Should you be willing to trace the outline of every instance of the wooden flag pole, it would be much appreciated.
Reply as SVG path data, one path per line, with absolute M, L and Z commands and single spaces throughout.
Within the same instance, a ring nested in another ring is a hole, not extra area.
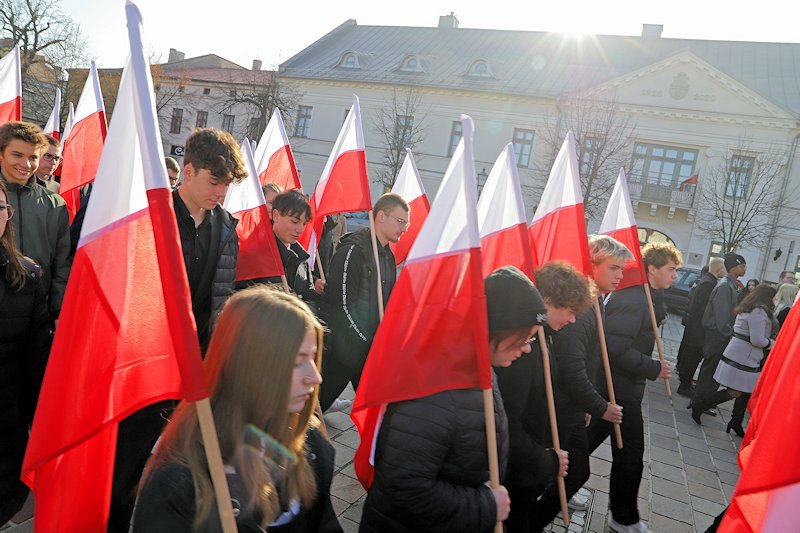
M 596 298 L 594 301 L 594 308 L 597 324 L 598 333 L 601 349 L 601 354 L 610 402 L 616 404 L 615 394 L 613 384 L 607 348 L 601 311 L 600 312 L 599 302 Z M 619 449 L 623 449 L 623 444 L 620 426 L 618 423 L 614 423 L 614 428 L 617 446 Z
M 321 261 L 318 247 L 315 254 L 315 259 L 318 270 L 320 275 L 320 279 L 325 283 L 326 283 L 326 279 L 325 275 Z
M 368 212 L 373 251 L 375 259 L 377 278 L 378 309 L 379 313 L 379 320 L 382 321 L 384 314 L 384 308 L 382 284 L 380 264 L 374 218 L 372 210 Z
M 544 371 L 546 396 L 550 422 L 551 435 L 554 451 L 561 452 L 560 442 L 557 424 L 552 379 L 549 358 L 549 354 L 543 326 L 537 326 L 537 336 L 539 340 Z M 570 523 L 570 519 L 566 496 L 565 481 L 563 477 L 556 475 L 564 526 L 568 527 Z M 559 457 L 559 468 L 560 466 L 560 455 Z
M 484 406 L 488 456 L 490 479 L 490 486 L 494 489 L 500 487 L 498 453 L 496 435 L 493 392 L 491 388 L 483 390 Z M 503 527 L 501 522 L 497 522 L 494 529 L 494 533 L 503 533 Z
M 237 533 L 237 528 L 234 517 L 229 490 L 225 474 L 218 440 L 209 399 L 205 398 L 195 403 L 209 469 L 215 492 L 216 503 L 224 533 Z
M 287 294 L 291 294 L 291 290 L 285 273 L 281 274 L 281 278 L 282 284 Z
M 655 314 L 654 306 L 653 305 L 649 283 L 645 282 L 644 287 L 649 309 L 650 315 L 659 355 L 659 359 L 663 367 L 665 361 L 662 343 Z M 664 379 L 665 387 L 667 394 L 670 399 L 672 398 L 670 383 L 669 378 L 665 377 Z

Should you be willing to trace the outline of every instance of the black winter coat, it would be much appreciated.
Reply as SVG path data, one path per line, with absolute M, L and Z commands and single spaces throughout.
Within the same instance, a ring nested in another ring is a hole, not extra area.
M 684 342 L 691 346 L 702 347 L 705 339 L 705 331 L 702 325 L 702 318 L 712 291 L 718 282 L 717 278 L 712 273 L 706 273 L 692 290 L 689 295 L 689 301 L 687 311 L 682 323 L 685 327 L 683 336 Z
M 379 432 L 375 454 L 375 477 L 366 499 L 359 531 L 379 533 L 456 532 L 490 532 L 495 525 L 497 509 L 492 492 L 484 483 L 489 480 L 483 394 L 480 389 L 462 389 L 443 392 L 418 399 L 390 404 L 387 408 Z M 495 386 L 494 392 L 496 424 L 501 480 L 504 474 L 508 447 L 507 423 L 500 394 Z
M 19 479 L 28 437 L 28 430 L 32 420 L 47 362 L 51 343 L 50 318 L 47 302 L 47 290 L 43 283 L 41 269 L 31 261 L 24 259 L 23 264 L 28 272 L 27 282 L 20 291 L 13 290 L 6 280 L 6 267 L 8 263 L 6 252 L 0 247 L 0 400 L 0 484 L 0 523 L 5 523 L 21 506 L 27 495 L 27 489 Z
M 598 379 L 602 368 L 600 344 L 594 308 L 590 308 L 576 319 L 575 323 L 565 326 L 555 336 L 554 353 L 559 369 L 557 380 L 554 386 L 559 431 L 562 438 L 574 427 L 585 424 L 584 414 L 588 413 L 594 418 L 599 418 L 605 413 L 608 401 L 597 391 L 597 383 L 605 379 Z
M 531 353 L 523 355 L 508 367 L 495 369 L 506 414 L 508 419 L 509 437 L 508 471 L 505 482 L 510 491 L 521 490 L 527 492 L 534 498 L 542 492 L 548 480 L 557 475 L 559 464 L 558 458 L 552 447 L 549 416 L 546 397 L 544 369 L 538 337 L 532 344 Z M 552 331 L 545 326 L 546 336 L 550 355 L 549 359 L 552 383 L 556 383 L 558 374 L 556 361 L 553 355 Z
M 655 380 L 660 372 L 662 364 L 651 356 L 656 342 L 644 286 L 638 285 L 613 292 L 606 306 L 606 327 L 605 331 L 614 387 L 617 399 L 638 402 L 643 399 L 646 379 Z M 651 289 L 657 321 L 659 325 L 666 315 L 660 296 L 662 291 Z
M 182 465 L 168 464 L 153 472 L 143 487 L 138 497 L 132 523 L 132 533 L 179 533 L 183 532 L 214 533 L 222 531 L 217 511 L 215 506 L 202 528 L 192 529 L 195 511 L 194 487 L 191 472 Z M 340 533 L 342 529 L 337 520 L 330 498 L 330 488 L 333 474 L 335 450 L 317 429 L 308 433 L 306 453 L 313 470 L 317 484 L 318 495 L 310 509 L 301 508 L 299 513 L 289 523 L 268 527 L 269 533 Z M 244 508 L 249 497 L 238 474 L 227 473 L 227 478 L 239 533 L 256 533 L 265 531 L 259 525 L 260 519 L 245 513 Z
M 331 330 L 329 344 L 336 355 L 336 360 L 353 368 L 362 368 L 367 356 L 379 323 L 377 280 L 377 272 L 370 232 L 365 228 L 356 232 L 347 234 L 343 237 L 332 258 L 327 280 L 326 295 L 326 311 L 323 316 Z M 378 253 L 381 264 L 380 268 L 384 309 L 388 302 L 390 294 L 396 282 L 396 264 L 394 255 L 389 246 L 378 246 Z

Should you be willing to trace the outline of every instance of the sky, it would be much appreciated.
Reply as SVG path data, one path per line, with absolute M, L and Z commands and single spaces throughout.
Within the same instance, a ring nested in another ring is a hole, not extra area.
M 662 37 L 783 42 L 800 42 L 800 3 L 795 0 L 674 0 L 657 2 L 650 0 L 519 0 L 502 3 L 481 1 L 406 0 L 396 3 L 358 0 L 322 1 L 229 0 L 219 3 L 224 9 L 206 0 L 138 0 L 145 24 L 145 44 L 154 57 L 166 62 L 170 48 L 176 48 L 190 57 L 214 53 L 248 68 L 254 59 L 262 60 L 264 68 L 274 68 L 348 19 L 354 19 L 361 25 L 437 26 L 439 16 L 455 12 L 461 27 L 570 33 L 579 38 L 580 34 L 641 35 L 642 24 L 660 24 L 664 26 Z M 127 38 L 124 13 L 124 0 L 61 0 L 64 10 L 78 23 L 89 40 L 90 55 L 103 67 L 122 67 L 127 55 Z

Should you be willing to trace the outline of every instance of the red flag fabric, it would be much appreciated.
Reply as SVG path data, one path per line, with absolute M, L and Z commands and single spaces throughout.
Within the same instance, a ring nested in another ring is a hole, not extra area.
M 406 149 L 406 156 L 391 191 L 404 199 L 410 205 L 409 224 L 407 230 L 403 235 L 398 243 L 389 243 L 398 264 L 404 263 L 430 211 L 430 204 L 420 177 L 417 167 L 410 149 Z
M 679 188 L 679 192 L 684 192 L 688 185 L 694 184 L 695 185 L 698 183 L 699 179 L 699 173 L 695 173 L 695 174 L 680 183 Z
M 739 452 L 738 460 L 741 471 L 732 500 L 718 532 L 723 533 L 780 532 L 796 531 L 797 527 L 797 507 L 800 500 L 800 442 L 793 433 L 800 423 L 800 410 L 793 408 L 800 403 L 800 382 L 797 378 L 800 368 L 800 306 L 794 304 L 770 353 L 749 404 L 751 415 L 746 435 Z
M 526 218 L 514 153 L 513 146 L 510 142 L 502 151 L 488 176 L 479 200 L 477 207 L 481 241 L 481 252 L 484 278 L 498 268 L 510 265 L 516 267 L 533 279 L 533 257 L 526 229 Z
M 11 121 L 18 121 L 22 120 L 22 94 L 21 71 L 20 50 L 19 45 L 15 45 L 0 61 L 0 126 Z
M 80 206 L 80 187 L 93 181 L 97 172 L 107 130 L 104 106 L 95 62 L 92 61 L 87 79 L 75 110 L 74 121 L 63 142 L 63 158 L 60 187 L 60 194 L 64 198 L 71 222 Z
M 578 270 L 588 276 L 592 275 L 592 268 L 589 251 L 575 142 L 573 132 L 569 131 L 553 165 L 541 199 L 529 228 L 529 235 L 535 255 L 534 260 L 537 266 L 552 260 L 564 260 L 570 263 Z
M 254 159 L 259 180 L 262 185 L 266 183 L 274 183 L 280 186 L 285 190 L 298 189 L 303 190 L 281 115 L 280 110 L 276 107 L 270 120 L 255 150 Z
M 140 35 L 141 17 L 137 7 L 129 2 L 126 7 L 132 54 L 123 72 L 109 138 L 100 163 L 97 182 L 87 211 L 42 389 L 21 476 L 36 494 L 35 521 L 38 531 L 82 532 L 106 531 L 118 421 L 145 405 L 167 398 L 184 398 L 194 401 L 207 396 L 196 331 L 193 324 L 189 291 L 164 162 L 153 97 L 153 86 Z
M 634 259 L 627 261 L 623 273 L 623 277 L 616 290 L 647 283 L 647 276 L 642 259 L 638 231 L 628 190 L 626 177 L 624 169 L 620 169 L 619 175 L 612 193 L 603 219 L 597 233 L 608 235 L 625 245 L 633 255 Z
M 57 88 L 55 95 L 54 106 L 43 131 L 43 134 L 50 135 L 58 140 L 60 136 L 60 119 L 61 97 L 61 90 Z
M 351 417 L 357 426 L 361 441 L 355 456 L 355 471 L 362 485 L 369 487 L 375 474 L 371 458 L 384 404 L 422 397 L 446 390 L 476 387 L 491 389 L 491 375 L 488 345 L 488 326 L 481 268 L 480 245 L 475 204 L 475 174 L 472 150 L 472 120 L 462 114 L 463 135 L 446 172 L 430 213 L 410 253 L 393 291 L 384 318 L 377 331 L 357 391 Z
M 285 273 L 267 210 L 266 203 L 253 159 L 250 141 L 246 138 L 241 147 L 248 175 L 241 183 L 229 185 L 223 206 L 235 218 L 239 221 L 236 228 L 239 241 L 239 250 L 235 277 L 237 281 L 280 276 Z

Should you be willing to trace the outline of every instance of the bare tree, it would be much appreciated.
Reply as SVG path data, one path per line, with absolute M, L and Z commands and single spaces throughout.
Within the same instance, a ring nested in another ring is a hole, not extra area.
M 393 88 L 391 97 L 378 111 L 375 117 L 373 125 L 382 143 L 382 165 L 380 170 L 376 171 L 374 181 L 383 185 L 386 191 L 390 190 L 403 163 L 407 148 L 412 150 L 424 140 L 427 114 L 423 106 L 421 94 L 416 88 L 412 87 L 400 92 Z
M 292 116 L 302 94 L 295 86 L 277 77 L 275 71 L 249 70 L 251 71 L 232 70 L 228 82 L 232 87 L 228 97 L 223 100 L 219 106 L 221 113 L 227 113 L 236 107 L 248 109 L 249 120 L 243 133 L 252 140 L 258 141 L 266 128 L 275 108 L 278 108 L 284 117 Z
M 724 253 L 734 251 L 745 245 L 751 248 L 758 248 L 766 245 L 775 224 L 772 215 L 782 208 L 793 204 L 796 199 L 796 190 L 786 191 L 781 195 L 781 188 L 787 154 L 785 150 L 776 146 L 769 146 L 762 152 L 754 151 L 747 141 L 742 141 L 736 147 L 726 150 L 724 155 L 716 165 L 708 169 L 705 174 L 700 176 L 700 206 L 698 210 L 698 228 L 715 241 L 722 243 Z
M 621 167 L 625 166 L 629 157 L 629 141 L 633 128 L 628 117 L 619 115 L 616 103 L 609 100 L 594 100 L 577 97 L 558 101 L 559 115 L 554 123 L 550 123 L 542 129 L 543 140 L 548 149 L 550 156 L 538 170 L 546 180 L 556 156 L 563 143 L 568 131 L 572 131 L 575 137 L 586 219 L 596 219 L 602 217 L 605 209 L 605 202 L 610 195 Z

